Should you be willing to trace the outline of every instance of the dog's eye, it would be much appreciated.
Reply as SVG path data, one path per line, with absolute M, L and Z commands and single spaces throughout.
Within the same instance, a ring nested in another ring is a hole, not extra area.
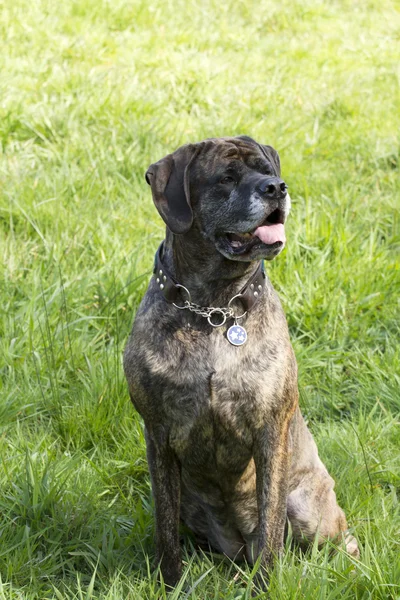
M 229 176 L 226 176 L 221 179 L 220 183 L 225 184 L 235 184 L 236 182 L 234 178 Z

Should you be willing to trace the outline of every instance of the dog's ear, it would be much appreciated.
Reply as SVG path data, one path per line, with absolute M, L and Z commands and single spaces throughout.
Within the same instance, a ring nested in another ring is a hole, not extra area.
M 278 152 L 271 146 L 258 144 L 258 145 L 263 153 L 274 168 L 276 177 L 280 177 L 281 173 L 280 160 Z
M 275 175 L 279 177 L 281 173 L 280 162 L 279 156 L 276 150 L 272 147 L 268 145 L 264 145 L 260 144 L 250 137 L 251 136 L 242 135 L 237 137 L 246 142 L 254 145 L 258 147 L 267 159 L 273 166 L 275 171 Z
M 168 155 L 156 163 L 152 164 L 148 169 L 145 176 L 147 182 L 151 187 L 154 202 L 159 213 L 168 227 L 174 234 L 181 234 L 186 233 L 191 228 L 193 220 L 193 214 L 190 201 L 190 189 L 189 180 L 190 168 L 199 150 L 198 145 L 189 144 L 180 148 L 172 154 Z

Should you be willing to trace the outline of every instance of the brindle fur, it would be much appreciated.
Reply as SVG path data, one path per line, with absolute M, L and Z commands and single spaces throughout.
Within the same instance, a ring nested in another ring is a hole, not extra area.
M 233 559 L 245 558 L 252 563 L 260 553 L 263 566 L 268 570 L 283 544 L 286 518 L 290 520 L 295 538 L 299 541 L 337 537 L 348 528 L 344 514 L 336 502 L 334 483 L 318 456 L 317 448 L 298 408 L 297 370 L 286 321 L 279 299 L 268 279 L 264 293 L 244 320 L 249 340 L 242 348 L 230 345 L 225 336 L 226 327 L 212 328 L 205 319 L 186 310 L 179 310 L 167 302 L 153 277 L 137 313 L 124 356 L 124 366 L 132 401 L 145 422 L 148 461 L 155 504 L 156 530 L 156 556 L 167 584 L 174 585 L 180 577 L 181 567 L 178 527 L 180 518 L 202 539 L 207 540 L 212 547 Z M 163 262 L 173 277 L 191 291 L 193 301 L 204 306 L 224 306 L 245 284 L 255 270 L 256 262 L 229 260 L 217 250 L 215 245 L 217 227 L 230 231 L 231 224 L 252 219 L 248 207 L 252 192 L 251 175 L 269 174 L 265 162 L 279 176 L 279 160 L 272 148 L 259 146 L 249 138 L 227 138 L 210 140 L 184 147 L 165 159 L 169 166 L 160 161 L 149 177 L 157 206 L 164 219 L 179 234 L 167 229 Z M 207 187 L 215 172 L 233 158 L 243 166 L 249 189 L 242 187 L 240 207 L 238 197 L 230 203 L 231 193 L 221 200 L 212 185 Z M 186 200 L 193 214 L 177 206 L 173 217 L 160 194 L 171 179 L 171 168 L 178 182 L 185 177 Z M 347 534 L 346 541 L 348 552 L 358 555 L 356 539 Z M 190 173 L 183 171 L 190 163 Z

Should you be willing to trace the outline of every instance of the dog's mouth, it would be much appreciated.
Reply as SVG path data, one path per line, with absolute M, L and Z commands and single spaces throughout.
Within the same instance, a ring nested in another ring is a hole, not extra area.
M 263 223 L 250 232 L 241 233 L 237 232 L 226 232 L 221 235 L 220 239 L 225 247 L 231 254 L 238 255 L 243 255 L 248 253 L 254 249 L 266 249 L 270 250 L 279 249 L 283 247 L 286 241 L 284 226 L 285 216 L 284 211 L 277 209 L 271 213 Z

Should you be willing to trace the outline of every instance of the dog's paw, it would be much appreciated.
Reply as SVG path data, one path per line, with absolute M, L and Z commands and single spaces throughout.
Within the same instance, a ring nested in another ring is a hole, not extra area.
M 354 557 L 355 558 L 359 558 L 360 556 L 360 552 L 359 550 L 357 541 L 355 537 L 348 533 L 346 533 L 345 536 L 344 540 L 346 551 L 349 555 Z

